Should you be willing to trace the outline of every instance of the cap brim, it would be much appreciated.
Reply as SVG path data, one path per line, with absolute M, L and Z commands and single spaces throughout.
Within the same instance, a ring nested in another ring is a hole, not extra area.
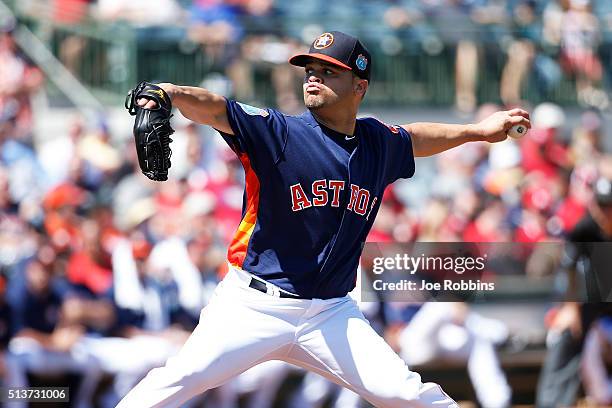
M 293 65 L 302 67 L 306 65 L 309 61 L 313 59 L 320 60 L 345 69 L 353 71 L 351 67 L 332 57 L 324 54 L 314 53 L 308 54 L 299 54 L 294 56 L 289 59 L 289 63 Z

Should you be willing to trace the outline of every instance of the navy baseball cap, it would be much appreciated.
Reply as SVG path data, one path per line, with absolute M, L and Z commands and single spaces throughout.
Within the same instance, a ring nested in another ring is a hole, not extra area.
M 320 60 L 345 69 L 353 71 L 360 78 L 370 81 L 371 71 L 371 55 L 361 42 L 357 38 L 338 31 L 330 31 L 319 35 L 313 42 L 308 53 L 295 55 L 288 60 L 290 64 L 303 67 L 312 59 Z

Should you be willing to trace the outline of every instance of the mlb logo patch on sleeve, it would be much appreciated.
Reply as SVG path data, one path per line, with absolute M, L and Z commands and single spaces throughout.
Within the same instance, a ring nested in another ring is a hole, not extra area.
M 398 126 L 385 124 L 389 130 L 391 130 L 392 133 L 398 134 L 400 130 Z
M 389 129 L 392 133 L 397 134 L 401 133 L 400 132 L 400 130 L 399 126 L 394 125 L 390 125 L 384 122 L 377 118 L 373 118 L 375 119 Z
M 263 117 L 267 117 L 269 114 L 267 110 L 249 105 L 243 103 L 237 102 L 243 111 L 249 115 L 253 116 L 257 116 L 258 115 Z

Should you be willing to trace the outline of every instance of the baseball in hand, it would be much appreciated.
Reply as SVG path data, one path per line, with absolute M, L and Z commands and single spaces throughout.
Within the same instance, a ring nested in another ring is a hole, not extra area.
M 527 132 L 527 128 L 523 125 L 514 125 L 507 133 L 508 136 L 513 138 L 518 139 L 524 136 Z

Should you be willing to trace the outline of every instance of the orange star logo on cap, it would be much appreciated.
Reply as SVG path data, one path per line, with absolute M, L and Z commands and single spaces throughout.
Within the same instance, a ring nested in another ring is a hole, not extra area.
M 323 33 L 316 39 L 313 45 L 315 49 L 323 49 L 328 47 L 333 43 L 334 39 L 333 35 L 330 33 Z

